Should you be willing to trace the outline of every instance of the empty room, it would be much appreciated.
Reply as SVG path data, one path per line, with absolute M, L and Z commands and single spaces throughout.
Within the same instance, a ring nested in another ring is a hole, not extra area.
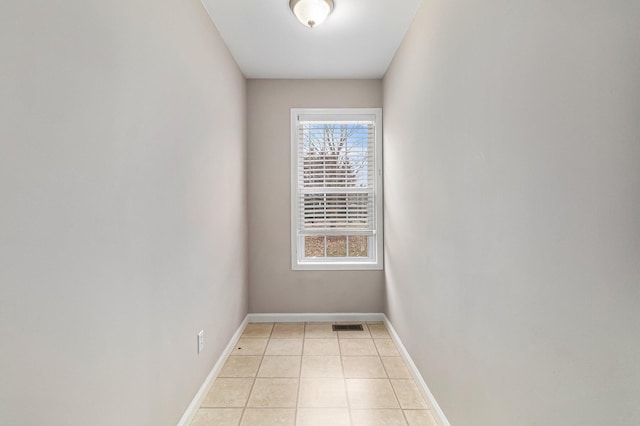
M 1 1 L 0 6 L 0 426 L 16 426 L 403 425 L 416 426 L 637 426 L 640 420 L 640 0 L 486 0 L 98 0 Z

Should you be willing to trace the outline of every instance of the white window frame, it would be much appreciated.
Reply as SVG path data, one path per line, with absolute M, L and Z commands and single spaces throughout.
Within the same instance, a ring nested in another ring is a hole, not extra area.
M 337 108 L 331 109 L 309 108 L 291 108 L 291 254 L 292 270 L 383 270 L 383 219 L 382 150 L 382 108 Z M 353 119 L 358 116 L 374 117 L 374 214 L 375 232 L 368 245 L 370 255 L 366 258 L 341 257 L 304 258 L 304 236 L 298 236 L 299 205 L 298 170 L 298 119 L 299 115 L 316 115 L 328 121 L 343 119 Z

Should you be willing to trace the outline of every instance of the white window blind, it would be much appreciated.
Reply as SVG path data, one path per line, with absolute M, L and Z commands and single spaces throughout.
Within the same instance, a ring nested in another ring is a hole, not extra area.
M 298 121 L 298 166 L 299 198 L 298 235 L 371 235 L 375 232 L 374 191 L 375 164 L 373 139 L 374 133 L 374 123 L 370 121 Z
M 305 243 L 309 243 L 311 237 L 337 237 L 344 238 L 346 248 L 342 254 L 337 256 L 340 262 L 377 263 L 378 247 L 375 237 L 379 228 L 378 211 L 379 202 L 378 197 L 380 169 L 376 142 L 377 114 L 327 112 L 314 114 L 302 113 L 292 114 L 295 149 L 295 170 L 291 170 L 295 179 L 292 211 L 295 215 L 295 237 L 297 261 L 306 260 L 335 261 L 327 251 L 327 240 L 322 240 L 325 245 L 323 255 L 310 256 L 308 246 L 305 254 Z M 350 250 L 351 241 L 362 242 L 362 237 L 367 240 L 365 254 L 354 254 L 357 250 Z

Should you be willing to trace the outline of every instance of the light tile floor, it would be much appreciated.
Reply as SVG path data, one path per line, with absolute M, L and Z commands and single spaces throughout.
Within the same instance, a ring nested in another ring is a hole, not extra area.
M 364 331 L 332 331 L 331 323 L 253 323 L 247 325 L 240 339 L 207 394 L 191 425 L 196 426 L 220 425 L 265 426 L 277 425 L 368 426 L 386 425 L 437 426 L 409 371 L 383 323 L 362 323 Z

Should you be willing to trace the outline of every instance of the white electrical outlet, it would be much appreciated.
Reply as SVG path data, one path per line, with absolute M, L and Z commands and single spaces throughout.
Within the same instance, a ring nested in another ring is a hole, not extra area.
M 202 330 L 198 333 L 197 338 L 197 350 L 198 354 L 202 352 L 203 351 L 204 343 L 204 339 L 203 330 Z

